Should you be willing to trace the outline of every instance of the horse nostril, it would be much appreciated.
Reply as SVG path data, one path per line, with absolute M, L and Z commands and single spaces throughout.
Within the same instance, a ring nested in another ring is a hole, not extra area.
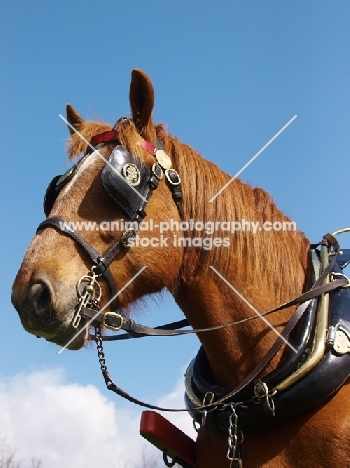
M 52 297 L 51 290 L 48 284 L 41 280 L 33 284 L 30 291 L 29 296 L 29 300 L 32 305 L 34 312 L 38 315 L 43 315 L 47 313 L 50 309 L 52 304 Z

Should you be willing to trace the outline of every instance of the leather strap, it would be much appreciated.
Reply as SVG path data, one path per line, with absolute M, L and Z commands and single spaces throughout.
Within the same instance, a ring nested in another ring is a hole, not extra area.
M 154 326 L 155 334 L 151 335 L 143 333 L 131 332 L 113 335 L 106 335 L 101 337 L 102 341 L 121 341 L 129 339 L 135 339 L 150 336 L 156 336 L 156 330 L 178 330 L 185 327 L 190 325 L 187 319 L 182 320 L 173 322 L 155 327 Z M 94 318 L 91 309 L 87 311 L 88 317 Z M 89 340 L 93 340 L 96 338 L 90 334 L 89 336 Z M 82 311 L 85 316 L 85 309 Z M 176 336 L 175 334 L 171 336 Z M 95 313 L 96 316 L 96 310 Z
M 107 131 L 100 134 L 96 135 L 91 139 L 90 144 L 92 147 L 96 147 L 98 145 L 102 143 L 105 143 L 113 141 L 118 141 L 118 139 L 116 131 L 110 130 L 112 131 Z
M 302 304 L 297 310 L 288 323 L 280 336 L 276 341 L 274 345 L 254 369 L 237 387 L 228 394 L 217 401 L 213 403 L 199 406 L 190 411 L 203 411 L 215 409 L 218 405 L 226 402 L 242 389 L 248 385 L 263 369 L 272 358 L 284 341 L 282 337 L 285 339 L 290 333 L 306 309 L 308 304 Z M 107 389 L 112 391 L 122 397 L 133 403 L 143 407 L 160 411 L 173 412 L 182 412 L 189 410 L 185 408 L 180 409 L 176 408 L 167 408 L 161 407 L 144 402 L 130 395 L 115 384 L 110 375 L 105 364 L 104 353 L 100 347 L 99 340 L 102 342 L 99 330 L 96 327 L 95 332 L 95 338 L 98 347 L 100 362 L 102 357 L 102 363 L 101 368 Z M 99 354 L 102 352 L 102 356 Z
M 139 141 L 140 146 L 142 147 L 151 154 L 154 156 L 157 148 L 149 142 L 141 138 Z
M 41 222 L 37 228 L 37 232 L 38 232 L 48 227 L 53 227 L 62 233 L 72 238 L 80 244 L 90 256 L 94 263 L 98 263 L 98 259 L 100 255 L 97 251 L 84 240 L 82 236 L 72 229 L 69 224 L 64 221 L 61 217 L 57 216 L 52 217 L 48 218 Z
M 110 289 L 110 293 L 112 298 L 117 295 L 117 289 L 111 272 L 109 268 L 109 263 L 104 262 L 104 255 L 102 255 L 86 242 L 80 234 L 75 231 L 61 218 L 55 215 L 54 217 L 48 218 L 38 225 L 37 232 L 48 227 L 52 227 L 59 231 L 59 232 L 72 238 L 86 251 L 96 266 L 96 273 L 103 275 L 106 279 Z M 120 251 L 120 237 L 113 244 L 116 250 L 118 245 Z M 111 308 L 116 307 L 116 301 L 111 302 Z
M 269 362 L 270 362 L 286 339 L 299 321 L 302 316 L 310 303 L 310 299 L 308 301 L 300 305 L 299 306 L 281 333 L 276 340 L 274 344 L 257 365 L 239 384 L 238 386 L 229 393 L 217 401 L 215 403 L 222 403 L 229 400 L 243 389 L 255 379 L 263 370 Z
M 113 130 L 109 131 L 107 131 L 97 135 L 91 138 L 90 145 L 94 147 L 102 143 L 106 143 L 114 141 L 119 141 L 117 134 L 117 132 Z M 140 138 L 139 143 L 140 146 L 150 153 L 150 154 L 155 155 L 156 147 L 149 142 L 145 140 L 142 138 Z
M 266 316 L 272 313 L 292 306 L 310 302 L 310 300 L 324 294 L 349 284 L 346 278 L 340 278 L 311 290 L 294 299 L 264 313 L 226 324 L 207 328 L 184 330 L 172 329 L 171 324 L 161 327 L 154 328 L 139 324 L 131 319 L 127 319 L 116 313 L 112 312 L 106 317 L 101 313 L 95 318 L 95 322 L 103 323 L 109 327 L 117 329 L 121 329 L 131 334 L 128 338 L 147 336 L 176 336 L 190 334 L 197 334 L 226 328 L 240 324 Z M 91 320 L 96 314 L 96 310 L 83 308 L 81 315 Z M 120 335 L 124 338 L 115 338 L 109 337 L 109 340 L 127 339 Z M 181 320 L 180 324 L 185 323 Z M 186 327 L 187 324 L 181 325 Z M 297 313 L 298 309 L 297 310 L 294 315 Z

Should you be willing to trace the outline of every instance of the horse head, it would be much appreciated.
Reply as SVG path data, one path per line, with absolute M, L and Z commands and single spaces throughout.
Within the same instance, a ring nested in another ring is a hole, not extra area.
M 112 301 L 114 308 L 128 315 L 131 305 L 143 295 L 161 290 L 166 287 L 172 290 L 182 262 L 183 248 L 165 248 L 158 228 L 165 219 L 181 222 L 179 207 L 179 177 L 164 149 L 170 154 L 171 150 L 161 138 L 163 127 L 154 125 L 151 115 L 154 103 L 154 91 L 150 80 L 142 71 L 133 70 L 130 89 L 131 118 L 121 118 L 113 127 L 104 123 L 86 122 L 71 105 L 67 105 L 67 123 L 70 131 L 69 152 L 71 160 L 82 155 L 66 174 L 55 178 L 47 189 L 44 206 L 48 219 L 40 225 L 25 255 L 13 286 L 12 301 L 18 312 L 23 326 L 29 332 L 58 344 L 74 349 L 82 347 L 89 333 L 85 329 L 86 319 L 78 323 L 75 316 L 84 283 L 93 269 L 98 267 L 98 285 L 94 284 L 93 301 L 101 296 L 100 307 Z M 153 229 L 142 229 L 135 238 L 138 227 L 151 218 Z M 79 241 L 70 235 L 73 228 Z M 134 277 L 127 288 L 122 288 Z M 143 267 L 142 275 L 136 277 Z

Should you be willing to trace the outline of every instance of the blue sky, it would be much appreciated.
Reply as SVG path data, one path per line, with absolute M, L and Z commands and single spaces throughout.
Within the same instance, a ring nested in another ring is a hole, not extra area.
M 46 186 L 54 175 L 63 173 L 68 168 L 64 144 L 69 133 L 58 114 L 64 114 L 66 102 L 72 103 L 85 119 L 90 119 L 97 115 L 111 123 L 129 113 L 128 95 L 131 69 L 140 67 L 151 77 L 155 88 L 155 121 L 167 123 L 170 132 L 199 151 L 202 155 L 233 175 L 295 115 L 296 119 L 241 175 L 242 180 L 267 189 L 278 205 L 312 241 L 318 241 L 324 233 L 350 225 L 348 202 L 350 194 L 350 6 L 348 2 L 308 1 L 281 2 L 277 1 L 158 1 L 66 1 L 55 2 L 14 0 L 1 3 L 1 108 L 2 168 L 1 172 L 2 260 L 0 289 L 2 297 L 2 327 L 0 376 L 4 379 L 0 391 L 9 398 L 21 378 L 29 388 L 28 402 L 36 390 L 31 376 L 40 374 L 41 391 L 54 379 L 58 389 L 87 392 L 92 384 L 98 393 L 103 410 L 109 405 L 136 421 L 138 410 L 105 391 L 94 349 L 58 354 L 58 347 L 24 333 L 10 301 L 11 286 L 25 251 L 43 215 L 42 202 Z M 148 339 L 105 346 L 108 362 L 117 383 L 135 395 L 154 402 L 183 391 L 177 387 L 185 366 L 196 353 L 198 342 L 195 337 Z M 160 298 L 150 299 L 141 320 L 152 325 L 183 318 L 170 297 L 165 294 Z M 0 420 L 0 435 L 5 432 L 26 458 L 26 433 L 17 429 L 15 416 L 8 404 L 6 424 Z M 38 453 L 42 454 L 45 467 L 57 467 L 41 449 L 37 440 Z M 48 430 L 51 421 L 44 418 L 38 432 Z M 118 466 L 111 458 L 104 466 Z M 349 238 L 344 235 L 343 244 L 349 247 Z M 70 412 L 64 422 L 69 425 Z

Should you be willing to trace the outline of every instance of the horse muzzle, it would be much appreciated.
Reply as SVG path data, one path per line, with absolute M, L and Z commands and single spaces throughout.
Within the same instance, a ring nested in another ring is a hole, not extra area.
M 69 286 L 55 282 L 55 289 L 48 277 L 42 274 L 33 278 L 25 289 L 19 290 L 15 281 L 12 292 L 11 301 L 18 313 L 23 327 L 27 331 L 38 337 L 42 337 L 49 341 L 71 349 L 79 349 L 84 345 L 87 333 L 87 331 L 80 331 L 84 328 L 85 320 L 80 323 L 79 327 L 73 327 L 72 322 L 74 314 L 74 307 L 77 301 L 76 286 Z

